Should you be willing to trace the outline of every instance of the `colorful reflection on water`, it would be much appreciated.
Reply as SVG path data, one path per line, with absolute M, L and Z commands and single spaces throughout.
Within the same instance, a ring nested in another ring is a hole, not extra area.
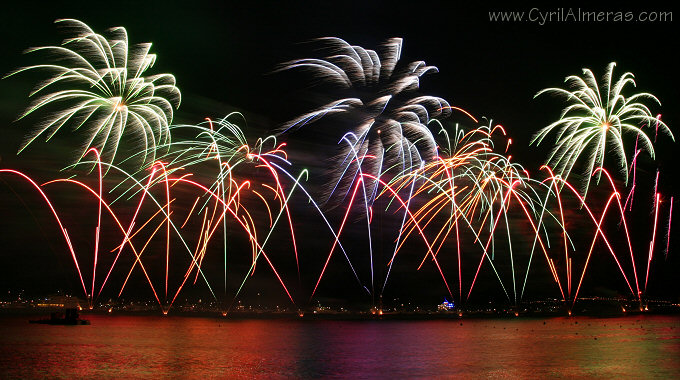
M 409 377 L 490 377 L 509 378 L 582 377 L 617 378 L 680 377 L 680 316 L 638 316 L 604 319 L 594 318 L 510 319 L 414 321 L 325 321 L 257 320 L 234 321 L 214 318 L 91 315 L 92 326 L 65 326 L 29 325 L 26 317 L 0 316 L 0 378 L 157 378 L 278 378 L 301 377 L 398 378 Z

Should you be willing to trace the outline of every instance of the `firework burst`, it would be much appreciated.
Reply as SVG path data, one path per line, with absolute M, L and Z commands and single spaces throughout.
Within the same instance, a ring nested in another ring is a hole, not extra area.
M 48 46 L 28 49 L 27 53 L 45 53 L 52 63 L 29 66 L 13 71 L 8 76 L 27 71 L 49 72 L 51 76 L 36 86 L 29 96 L 40 95 L 18 119 L 22 119 L 40 110 L 51 111 L 27 137 L 19 149 L 20 153 L 41 135 L 48 141 L 64 126 L 69 125 L 76 130 L 87 129 L 87 136 L 77 160 L 82 158 L 91 147 L 97 147 L 107 162 L 114 162 L 123 134 L 134 133 L 146 148 L 155 147 L 170 140 L 169 126 L 173 117 L 173 110 L 179 106 L 181 96 L 172 74 L 145 75 L 146 71 L 152 67 L 156 60 L 156 55 L 150 53 L 151 42 L 129 46 L 126 28 L 116 27 L 109 29 L 106 37 L 96 33 L 83 22 L 71 19 L 62 19 L 55 22 L 67 28 L 72 36 L 64 40 L 61 46 Z M 152 162 L 155 149 L 144 149 L 150 153 Z
M 619 159 L 618 170 L 623 174 L 626 184 L 628 179 L 628 161 L 624 144 L 624 134 L 630 134 L 638 137 L 641 147 L 654 158 L 654 150 L 652 142 L 642 128 L 647 127 L 661 130 L 672 138 L 674 137 L 666 124 L 658 118 L 653 116 L 647 105 L 642 102 L 648 100 L 660 105 L 659 99 L 649 93 L 636 93 L 627 97 L 623 94 L 628 85 L 635 87 L 634 75 L 628 71 L 617 80 L 613 77 L 616 64 L 612 62 L 607 67 L 602 86 L 598 85 L 597 80 L 591 70 L 583 68 L 583 77 L 572 75 L 564 80 L 571 89 L 549 88 L 538 92 L 536 96 L 543 94 L 553 94 L 565 98 L 568 104 L 561 114 L 559 119 L 541 130 L 534 136 L 532 143 L 540 144 L 552 131 L 557 131 L 556 143 L 546 163 L 554 167 L 556 173 L 565 178 L 569 177 L 576 162 L 583 155 L 587 155 L 586 171 L 583 192 L 586 196 L 594 171 L 599 167 L 604 167 L 606 149 L 609 147 Z M 599 172 L 595 179 L 600 180 Z
M 358 46 L 353 46 L 341 39 L 330 37 L 320 39 L 328 45 L 329 55 L 322 59 L 308 58 L 285 63 L 281 69 L 303 69 L 311 71 L 320 82 L 329 83 L 339 88 L 342 95 L 330 102 L 289 122 L 282 127 L 283 132 L 299 128 L 335 114 L 342 115 L 341 123 L 347 126 L 349 131 L 341 138 L 341 154 L 336 158 L 328 193 L 329 199 L 337 191 L 346 194 L 364 173 L 377 178 L 392 167 L 401 172 L 435 157 L 437 153 L 435 140 L 427 125 L 433 118 L 447 116 L 451 111 L 448 103 L 442 98 L 431 96 L 422 96 L 417 93 L 422 75 L 439 70 L 434 66 L 429 66 L 423 61 L 412 62 L 400 68 L 397 64 L 401 56 L 402 38 L 388 39 L 382 46 L 381 54 Z M 366 189 L 375 189 L 377 180 L 365 181 Z M 369 204 L 375 197 L 375 191 L 368 191 Z
M 489 120 L 487 125 L 482 125 L 466 133 L 458 128 L 452 139 L 442 127 L 445 138 L 441 156 L 417 170 L 406 172 L 394 178 L 380 195 L 396 196 L 401 193 L 410 207 L 410 217 L 404 219 L 392 259 L 389 264 L 390 268 L 399 250 L 410 236 L 419 236 L 426 241 L 427 251 L 420 265 L 424 264 L 428 255 L 437 266 L 445 282 L 444 274 L 436 261 L 439 254 L 455 247 L 458 266 L 458 298 L 463 299 L 463 281 L 460 262 L 464 260 L 460 244 L 461 234 L 467 231 L 472 234 L 471 240 L 482 249 L 476 273 L 471 283 L 467 297 L 469 297 L 483 263 L 486 259 L 494 271 L 507 297 L 516 303 L 520 296 L 517 288 L 519 279 L 515 274 L 515 261 L 510 236 L 509 212 L 512 204 L 519 204 L 519 213 L 530 219 L 535 218 L 538 212 L 537 203 L 538 196 L 531 186 L 538 183 L 530 179 L 522 167 L 494 149 L 493 134 L 506 134 L 501 125 L 494 126 Z M 495 265 L 496 248 L 495 237 L 501 230 L 501 220 L 505 225 L 509 243 L 507 251 L 512 268 L 511 295 L 506 287 L 507 281 L 503 281 Z

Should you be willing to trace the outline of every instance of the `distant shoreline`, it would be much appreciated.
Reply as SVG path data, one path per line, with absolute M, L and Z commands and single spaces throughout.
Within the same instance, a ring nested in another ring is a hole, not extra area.
M 630 312 L 588 311 L 569 315 L 565 312 L 530 312 L 506 313 L 468 312 L 405 312 L 374 314 L 367 312 L 304 312 L 301 316 L 300 312 L 250 312 L 232 311 L 223 316 L 220 312 L 202 311 L 197 312 L 177 311 L 170 311 L 167 317 L 185 317 L 212 318 L 225 321 L 264 320 L 324 321 L 328 320 L 345 321 L 403 321 L 446 320 L 455 321 L 485 319 L 519 320 L 526 319 L 579 318 L 614 318 L 636 316 L 655 316 L 659 315 L 674 316 L 680 316 L 680 308 L 666 308 L 657 310 L 641 311 L 635 310 Z M 121 311 L 113 312 L 82 310 L 81 318 L 86 319 L 90 316 L 137 316 L 164 317 L 161 311 Z M 6 309 L 0 309 L 0 318 L 18 316 L 27 317 L 48 315 L 50 310 L 26 309 Z

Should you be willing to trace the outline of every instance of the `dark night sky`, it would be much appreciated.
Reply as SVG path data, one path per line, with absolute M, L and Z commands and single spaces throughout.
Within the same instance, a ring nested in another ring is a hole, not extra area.
M 562 85 L 562 79 L 588 66 L 600 77 L 607 63 L 616 60 L 618 76 L 628 70 L 635 74 L 639 90 L 653 92 L 664 106 L 655 108 L 675 133 L 680 122 L 676 52 L 677 21 L 662 23 L 554 23 L 542 26 L 535 23 L 489 23 L 489 10 L 530 10 L 526 8 L 460 5 L 457 1 L 414 2 L 410 4 L 317 2 L 290 4 L 283 2 L 224 2 L 192 1 L 178 6 L 166 1 L 96 3 L 78 2 L 39 4 L 27 1 L 4 10 L 0 18 L 3 40 L 2 74 L 33 61 L 20 53 L 28 47 L 60 43 L 62 36 L 52 22 L 59 18 L 77 18 L 101 33 L 110 26 L 126 26 L 132 43 L 153 41 L 153 52 L 159 56 L 153 73 L 170 72 L 176 76 L 184 99 L 174 121 L 198 123 L 205 117 L 217 118 L 239 109 L 248 119 L 248 137 L 261 136 L 315 105 L 310 79 L 288 73 L 271 74 L 279 63 L 312 55 L 312 46 L 303 43 L 318 37 L 335 36 L 372 50 L 388 37 L 404 37 L 401 62 L 423 60 L 441 71 L 421 78 L 421 93 L 440 96 L 480 117 L 484 115 L 505 126 L 514 141 L 512 155 L 533 173 L 537 171 L 545 152 L 527 145 L 533 133 L 559 116 L 563 103 L 550 97 L 533 100 L 533 95 L 542 88 Z M 41 289 L 65 288 L 78 292 L 71 263 L 64 254 L 61 240 L 49 241 L 54 229 L 39 207 L 21 205 L 20 200 L 30 204 L 38 199 L 27 194 L 18 197 L 0 180 L 1 239 L 0 290 L 34 286 Z M 28 124 L 11 122 L 24 109 L 32 82 L 30 76 L 0 80 L 0 167 L 20 169 L 39 179 L 54 178 L 54 174 L 70 156 L 69 133 L 62 133 L 50 144 L 40 142 L 17 157 L 15 153 Z M 417 257 L 406 261 L 392 276 L 385 296 L 417 300 L 439 300 L 446 292 L 433 266 L 416 273 Z M 641 186 L 651 187 L 656 166 L 662 171 L 660 189 L 666 199 L 679 195 L 674 180 L 679 173 L 674 152 L 678 149 L 664 137 L 657 146 L 658 161 L 645 161 Z M 340 255 L 335 257 L 320 290 L 321 297 L 367 301 Z M 323 161 L 306 152 L 324 151 L 315 142 L 318 124 L 288 138 L 290 152 L 315 174 L 322 172 Z M 651 273 L 659 279 L 652 288 L 657 295 L 679 296 L 677 243 L 672 240 L 669 260 Z M 595 278 L 584 294 L 625 293 L 625 285 L 607 280 L 618 275 L 609 258 L 596 259 L 590 273 Z M 246 299 L 263 289 L 277 302 L 286 301 L 264 264 L 247 288 Z M 298 299 L 307 299 L 321 265 L 318 256 L 301 262 L 311 268 L 294 292 Z M 505 297 L 490 273 L 484 274 L 477 294 L 501 300 Z M 329 237 L 320 242 L 310 239 L 304 248 L 307 255 L 326 255 Z M 278 259 L 291 285 L 298 282 L 291 257 Z M 558 289 L 535 283 L 528 294 L 558 296 Z M 633 237 L 643 251 L 650 227 L 641 223 Z M 587 7 L 591 10 L 669 10 L 644 3 L 647 8 Z M 536 278 L 550 281 L 541 257 L 535 260 Z M 62 208 L 77 208 L 78 199 L 64 194 Z M 449 282 L 456 283 L 453 260 L 447 262 Z M 378 229 L 387 237 L 391 222 L 387 216 Z M 143 282 L 131 287 L 148 299 Z M 15 192 L 29 192 L 15 180 L 10 183 Z M 319 221 L 302 215 L 301 224 L 317 225 Z M 648 209 L 634 214 L 651 221 Z M 300 228 L 311 235 L 318 232 L 310 226 Z M 293 255 L 282 247 L 279 256 Z M 365 247 L 356 245 L 357 258 Z M 382 253 L 391 250 L 379 243 Z M 195 294 L 208 295 L 202 287 Z M 365 238 L 356 231 L 357 241 Z M 77 209 L 70 218 L 78 219 Z M 546 11 L 558 8 L 545 6 Z

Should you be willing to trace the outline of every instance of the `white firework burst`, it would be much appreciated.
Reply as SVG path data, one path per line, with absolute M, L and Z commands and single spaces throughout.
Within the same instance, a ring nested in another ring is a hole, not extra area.
M 532 139 L 532 143 L 540 144 L 550 132 L 557 131 L 555 144 L 546 163 L 553 167 L 556 173 L 567 179 L 578 159 L 583 155 L 587 154 L 586 177 L 583 195 L 587 194 L 592 175 L 597 168 L 603 167 L 607 145 L 611 145 L 610 149 L 619 160 L 618 170 L 622 173 L 626 182 L 628 178 L 626 150 L 624 144 L 624 134 L 628 134 L 639 140 L 642 147 L 654 158 L 655 153 L 652 142 L 643 129 L 644 127 L 660 129 L 673 139 L 673 135 L 667 125 L 658 117 L 654 117 L 648 107 L 643 101 L 648 100 L 660 105 L 659 99 L 649 93 L 638 93 L 625 97 L 623 92 L 627 85 L 636 86 L 632 72 L 627 72 L 614 82 L 613 72 L 616 63 L 612 62 L 608 66 L 603 79 L 604 84 L 600 87 L 592 71 L 588 69 L 583 69 L 583 77 L 573 75 L 564 79 L 571 89 L 549 88 L 538 92 L 536 96 L 546 93 L 564 97 L 568 104 L 561 114 L 559 119 L 539 131 Z M 599 181 L 600 170 L 597 176 Z
M 333 172 L 334 180 L 329 187 L 329 198 L 336 190 L 346 193 L 362 174 L 369 202 L 375 198 L 377 181 L 370 178 L 379 178 L 381 174 L 391 169 L 402 171 L 409 169 L 436 156 L 438 147 L 427 124 L 434 118 L 448 116 L 450 109 L 449 103 L 440 97 L 419 95 L 420 77 L 428 73 L 439 71 L 435 66 L 429 66 L 423 61 L 412 62 L 402 67 L 398 66 L 402 48 L 402 38 L 389 38 L 382 46 L 379 54 L 374 51 L 351 45 L 340 38 L 329 37 L 320 39 L 328 48 L 330 55 L 320 58 L 306 58 L 283 63 L 282 69 L 307 69 L 321 82 L 334 85 L 339 88 L 337 99 L 284 124 L 282 131 L 290 131 L 334 114 L 340 116 L 345 133 L 341 141 L 342 151 L 336 162 Z
M 22 119 L 41 110 L 52 111 L 38 123 L 35 130 L 29 134 L 20 148 L 20 152 L 42 135 L 48 142 L 63 126 L 70 125 L 76 130 L 85 129 L 87 136 L 78 160 L 92 147 L 96 147 L 109 163 L 114 161 L 123 133 L 135 133 L 143 145 L 144 150 L 154 155 L 155 150 L 150 148 L 168 143 L 170 138 L 169 126 L 173 118 L 173 110 L 179 106 L 181 95 L 173 75 L 163 74 L 145 76 L 145 72 L 153 66 L 157 56 L 150 53 L 151 43 L 145 43 L 129 46 L 126 28 L 116 27 L 109 29 L 106 37 L 96 33 L 85 23 L 72 19 L 61 19 L 54 22 L 67 28 L 72 37 L 65 39 L 60 46 L 47 46 L 28 49 L 27 53 L 44 52 L 51 62 L 21 68 L 6 76 L 10 76 L 21 72 L 37 70 L 52 74 L 30 93 L 30 97 L 39 96 L 18 119 Z

